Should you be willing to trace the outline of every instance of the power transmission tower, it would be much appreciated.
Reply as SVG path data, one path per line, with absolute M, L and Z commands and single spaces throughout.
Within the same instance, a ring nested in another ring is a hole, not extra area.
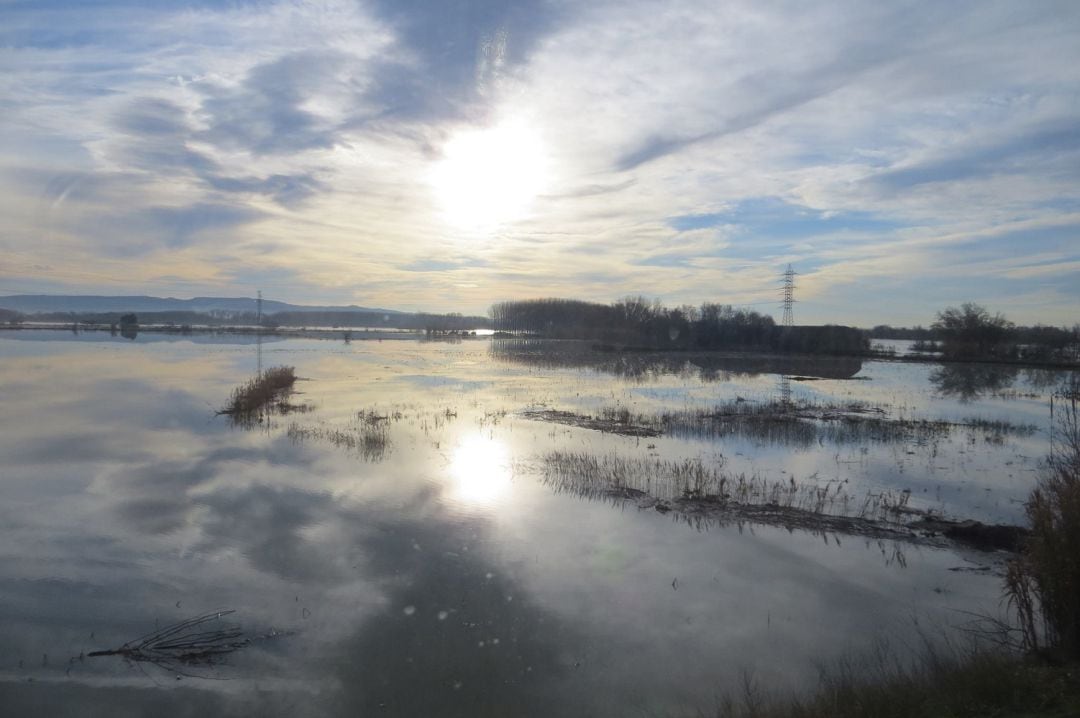
M 794 280 L 796 273 L 789 263 L 783 275 L 782 286 L 783 305 L 784 311 L 782 321 L 782 326 L 793 326 L 793 304 L 795 303 L 794 294 L 795 285 Z
M 257 326 L 262 326 L 262 294 L 261 290 L 257 290 Z

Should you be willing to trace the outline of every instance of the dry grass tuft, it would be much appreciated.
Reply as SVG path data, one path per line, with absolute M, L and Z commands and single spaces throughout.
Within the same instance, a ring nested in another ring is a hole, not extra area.
M 1031 524 L 1031 534 L 1020 557 L 1010 565 L 1006 579 L 1006 595 L 1019 620 L 1024 647 L 1030 650 L 1046 649 L 1057 658 L 1080 660 L 1080 384 L 1074 381 L 1070 386 L 1056 394 L 1052 402 L 1052 431 L 1051 452 L 1043 474 L 1026 505 L 1026 512 Z
M 1003 718 L 1061 718 L 1080 714 L 1080 684 L 1071 670 L 1017 659 L 1013 656 L 972 647 L 936 646 L 927 643 L 920 655 L 905 661 L 885 645 L 865 655 L 849 657 L 822 669 L 817 688 L 810 696 L 784 700 L 768 695 L 752 678 L 745 679 L 741 695 L 724 697 L 713 715 L 719 718 L 984 718 L 988 716 Z
M 230 416 L 235 423 L 249 424 L 261 421 L 266 410 L 275 405 L 283 403 L 291 391 L 296 379 L 293 366 L 282 366 L 268 369 L 234 390 L 227 406 L 217 413 Z

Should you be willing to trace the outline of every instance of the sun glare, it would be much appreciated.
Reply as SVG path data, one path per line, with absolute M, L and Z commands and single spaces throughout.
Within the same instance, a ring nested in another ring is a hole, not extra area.
M 507 493 L 511 484 L 511 465 L 510 454 L 506 446 L 501 442 L 478 435 L 472 435 L 462 440 L 453 453 L 449 469 L 453 498 L 462 503 L 473 505 L 489 505 L 497 501 Z
M 443 159 L 432 169 L 431 180 L 446 219 L 456 226 L 473 229 L 489 229 L 500 224 L 520 219 L 525 215 L 532 200 L 543 190 L 547 180 L 547 162 L 543 146 L 538 133 L 523 121 L 503 121 L 490 128 L 468 130 L 457 133 L 445 145 Z

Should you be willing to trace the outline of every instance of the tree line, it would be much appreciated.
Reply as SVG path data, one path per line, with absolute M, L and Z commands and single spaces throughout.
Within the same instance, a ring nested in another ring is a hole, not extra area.
M 1041 325 L 1018 327 L 1000 313 L 993 313 L 976 303 L 965 303 L 958 307 L 949 307 L 937 313 L 936 321 L 931 325 L 932 337 L 941 343 L 940 350 L 945 357 L 955 359 L 983 359 L 1038 362 L 1075 361 L 1080 357 L 1080 323 L 1070 329 Z
M 422 313 L 398 313 L 347 311 L 290 311 L 262 315 L 261 326 L 272 328 L 285 326 L 401 329 L 433 332 L 464 331 L 488 327 L 488 317 L 463 315 L 459 313 L 440 314 Z M 181 310 L 156 312 L 143 312 L 138 315 L 139 323 L 149 325 L 206 326 L 223 327 L 243 325 L 252 327 L 260 323 L 256 312 L 232 312 L 217 310 L 207 313 Z M 125 315 L 121 312 L 85 312 L 81 313 L 59 312 L 28 315 L 0 308 L 0 322 L 14 324 L 29 321 L 107 325 L 120 325 Z
M 727 305 L 706 302 L 699 306 L 685 305 L 669 308 L 657 301 L 638 296 L 624 298 L 608 305 L 571 299 L 551 298 L 499 302 L 492 306 L 490 312 L 492 327 L 497 331 L 518 334 L 531 334 L 552 338 L 593 340 L 608 344 L 655 349 L 730 349 L 832 354 L 863 354 L 869 349 L 869 342 L 864 332 L 855 328 L 831 325 L 787 327 L 777 326 L 771 316 Z
M 928 327 L 919 325 L 909 328 L 878 325 L 869 331 L 871 339 L 906 339 L 920 341 L 920 346 L 940 350 L 945 357 L 957 359 L 984 359 L 1037 362 L 1052 361 L 1076 361 L 1080 350 L 1080 322 L 1070 328 L 1038 324 L 1027 326 L 1017 325 L 999 313 L 993 313 L 979 304 L 965 303 L 957 307 L 949 307 L 937 313 L 935 321 Z

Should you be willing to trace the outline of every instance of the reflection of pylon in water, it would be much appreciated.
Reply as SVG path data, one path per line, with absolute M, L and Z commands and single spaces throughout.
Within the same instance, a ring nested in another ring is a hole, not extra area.
M 790 377 L 786 375 L 780 375 L 780 386 L 781 402 L 783 406 L 788 407 L 791 405 L 791 392 Z
M 262 306 L 263 302 L 261 290 L 258 290 L 256 304 L 256 332 L 257 354 L 257 376 L 262 377 Z

